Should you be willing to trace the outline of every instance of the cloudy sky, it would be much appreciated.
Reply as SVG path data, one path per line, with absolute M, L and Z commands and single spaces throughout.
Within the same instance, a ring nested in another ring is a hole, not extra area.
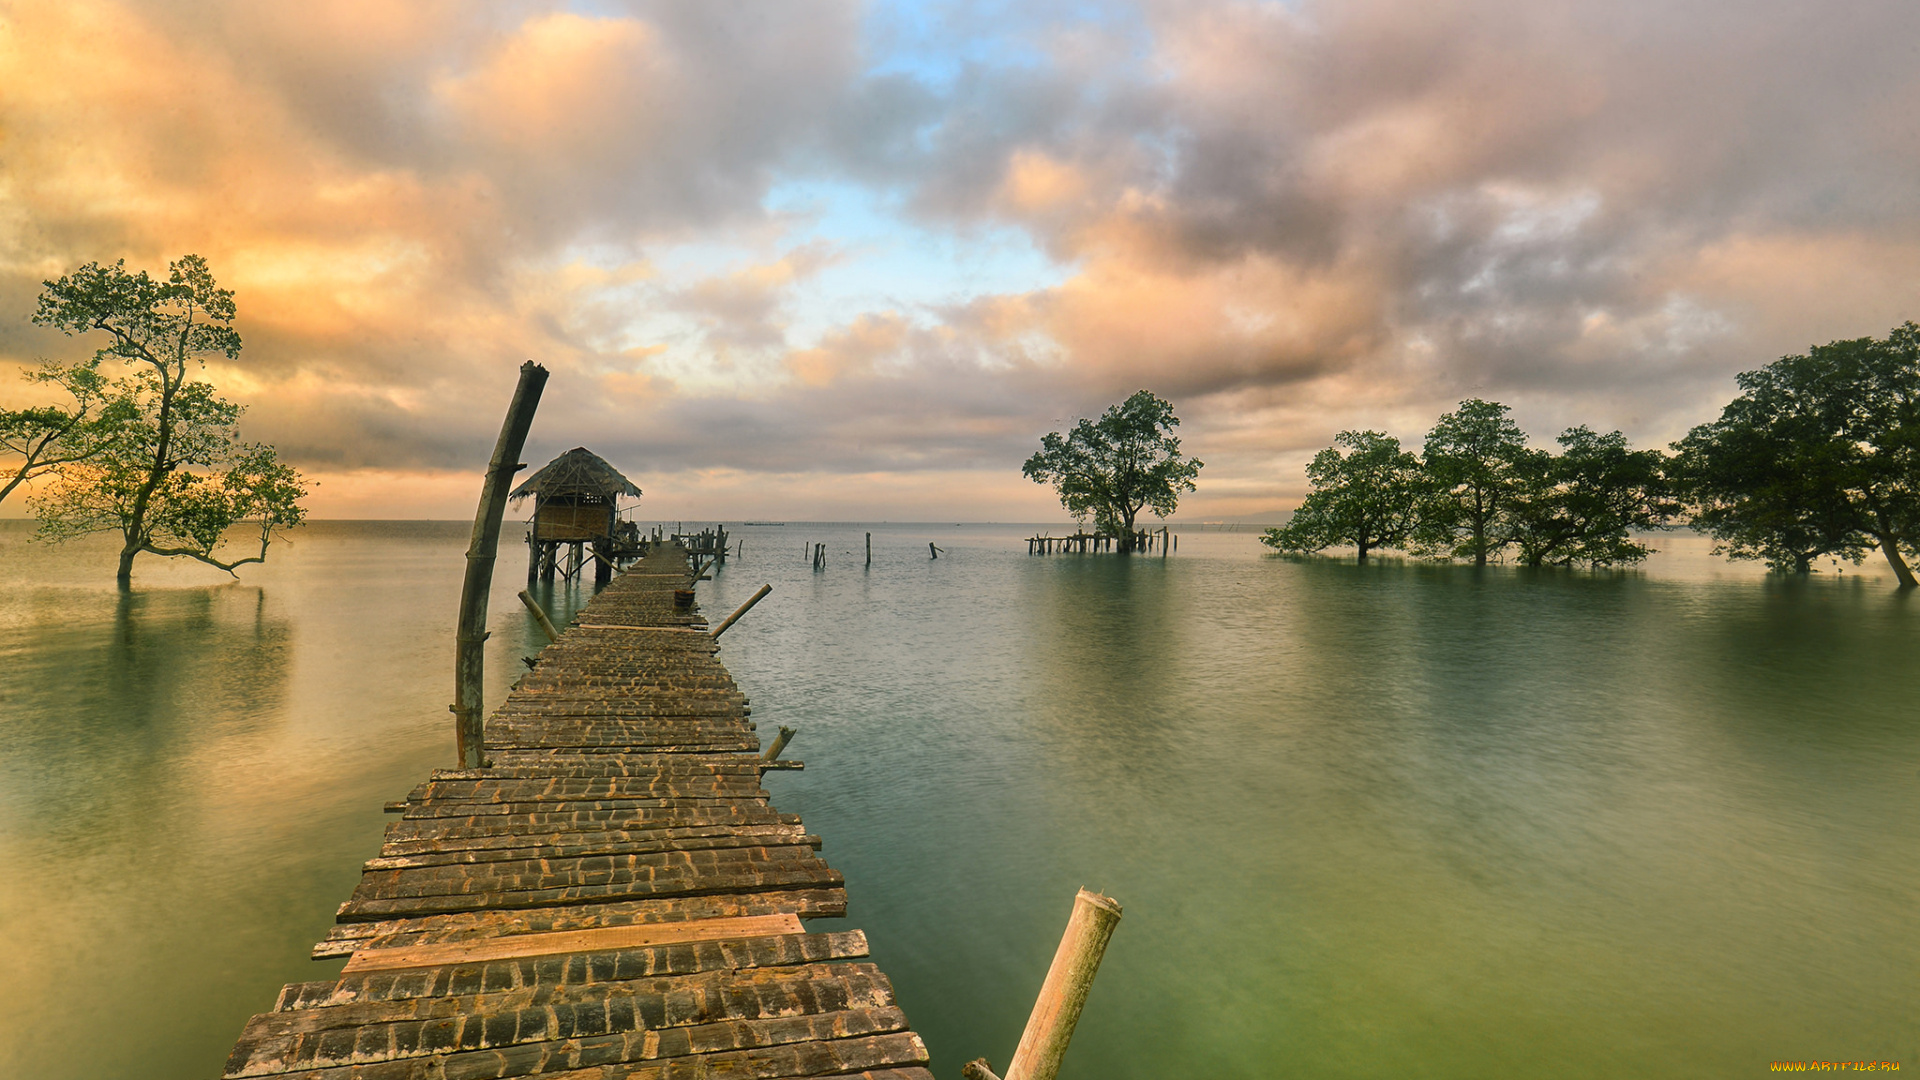
M 528 460 L 584 443 L 646 488 L 642 517 L 1033 520 L 1059 517 L 1057 502 L 1017 471 L 1040 437 L 1146 387 L 1175 402 L 1186 447 L 1208 463 L 1182 518 L 1271 516 L 1299 500 L 1304 461 L 1343 427 L 1374 427 L 1416 442 L 1437 415 L 1469 395 L 1507 402 L 1538 443 L 1579 422 L 1658 446 L 1718 413 L 1738 371 L 1831 339 L 1878 334 L 1920 313 L 1920 5 L 1908 0 L 1375 0 L 1140 3 L 562 3 L 0 0 L 0 365 L 89 350 L 27 323 L 41 281 L 94 259 L 153 269 L 196 251 L 237 295 L 245 352 L 208 376 L 249 410 L 244 427 L 322 483 L 311 501 L 319 517 L 467 516 L 520 361 L 532 357 L 552 370 Z M 0 404 L 25 404 L 33 388 L 4 376 Z

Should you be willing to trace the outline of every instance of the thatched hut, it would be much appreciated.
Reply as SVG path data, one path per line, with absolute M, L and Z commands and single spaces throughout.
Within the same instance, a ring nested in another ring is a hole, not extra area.
M 529 580 L 537 574 L 551 579 L 559 545 L 571 544 L 574 558 L 565 575 L 571 579 L 582 568 L 584 546 L 590 544 L 602 566 L 598 578 L 610 571 L 618 539 L 619 500 L 623 497 L 639 498 L 643 492 L 603 458 L 582 447 L 567 451 L 527 478 L 509 494 L 510 501 L 516 502 L 532 496 L 535 508 L 529 524 L 528 541 L 531 546 Z

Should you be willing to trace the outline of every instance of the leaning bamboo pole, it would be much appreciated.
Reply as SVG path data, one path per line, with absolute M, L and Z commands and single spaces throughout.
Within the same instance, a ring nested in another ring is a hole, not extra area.
M 483 697 L 485 625 L 499 534 L 513 475 L 526 466 L 518 461 L 549 372 L 529 360 L 520 367 L 520 376 L 484 480 L 469 549 L 456 635 L 455 702 L 450 708 L 456 719 L 456 746 L 460 769 L 483 768 Z
M 1118 900 L 1082 889 L 1077 894 L 1071 916 L 1020 1040 L 1003 1080 L 1055 1080 L 1106 947 L 1123 911 Z M 962 1068 L 965 1080 L 1000 1080 L 984 1059 L 975 1059 Z
M 518 597 L 532 616 L 547 638 L 549 642 L 557 641 L 559 632 L 542 606 L 532 597 L 528 591 L 523 589 L 519 591 Z

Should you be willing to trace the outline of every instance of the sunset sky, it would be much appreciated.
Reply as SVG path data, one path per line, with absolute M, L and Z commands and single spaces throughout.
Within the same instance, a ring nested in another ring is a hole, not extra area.
M 0 0 L 0 365 L 92 349 L 27 323 L 41 282 L 94 259 L 154 270 L 195 251 L 237 295 L 244 353 L 208 376 L 249 411 L 243 427 L 321 483 L 310 502 L 316 517 L 466 517 L 522 359 L 552 371 L 527 457 L 535 465 L 576 444 L 594 448 L 646 489 L 641 518 L 1054 520 L 1059 504 L 1018 472 L 1042 436 L 1146 387 L 1175 403 L 1186 448 L 1207 462 L 1181 519 L 1274 517 L 1299 501 L 1304 461 L 1342 428 L 1377 427 L 1416 444 L 1436 416 L 1470 395 L 1507 402 L 1538 445 L 1578 422 L 1660 446 L 1718 413 L 1739 371 L 1835 338 L 1877 335 L 1920 313 L 1920 4 L 1909 0 L 1302 0 L 1296 3 L 521 3 Z M 32 402 L 35 388 L 0 372 L 0 405 Z

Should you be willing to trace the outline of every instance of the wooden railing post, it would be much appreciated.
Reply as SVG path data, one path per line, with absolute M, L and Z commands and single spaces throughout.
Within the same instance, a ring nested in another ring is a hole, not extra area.
M 1022 1037 L 1004 1076 L 1005 1080 L 1055 1080 L 1105 949 L 1122 913 L 1121 905 L 1111 898 L 1082 889 L 1078 892 L 1070 918 Z
M 456 743 L 460 769 L 483 768 L 483 700 L 485 625 L 499 534 L 513 475 L 525 465 L 518 461 L 549 372 L 529 360 L 521 365 L 519 380 L 484 480 L 469 549 L 456 635 L 455 703 L 450 707 L 456 718 Z

